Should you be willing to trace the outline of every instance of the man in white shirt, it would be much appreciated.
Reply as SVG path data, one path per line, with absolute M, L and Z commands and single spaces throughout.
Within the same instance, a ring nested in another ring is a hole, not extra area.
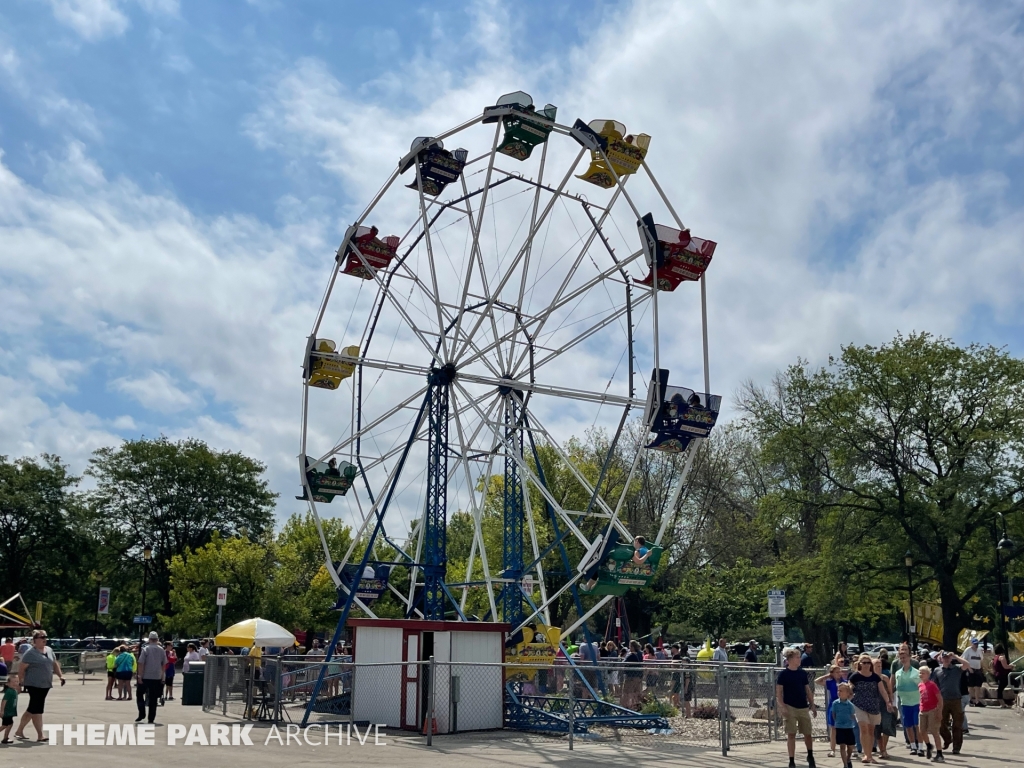
M 720 638 L 718 642 L 718 646 L 715 650 L 712 657 L 712 661 L 719 663 L 723 663 L 728 662 L 727 642 L 725 638 Z
M 209 645 L 209 639 L 202 639 L 198 652 L 201 659 L 205 658 L 210 652 L 208 645 Z
M 985 706 L 982 700 L 982 687 L 984 680 L 982 669 L 983 654 L 979 647 L 979 641 L 976 637 L 971 639 L 971 645 L 962 653 L 962 658 L 968 662 L 970 669 L 968 673 L 968 687 L 970 698 L 970 703 L 975 706 L 981 707 Z

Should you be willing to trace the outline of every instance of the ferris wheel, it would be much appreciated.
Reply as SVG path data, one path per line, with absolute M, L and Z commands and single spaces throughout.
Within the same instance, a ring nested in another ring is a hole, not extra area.
M 434 620 L 479 617 L 511 623 L 513 633 L 532 622 L 548 623 L 550 604 L 568 589 L 594 603 L 563 633 L 568 634 L 615 596 L 650 583 L 659 561 L 668 513 L 658 531 L 629 532 L 621 519 L 625 493 L 605 499 L 601 478 L 591 478 L 563 442 L 568 435 L 593 426 L 607 429 L 613 451 L 630 417 L 642 416 L 647 428 L 635 454 L 647 449 L 686 454 L 675 494 L 681 492 L 699 440 L 708 435 L 720 411 L 720 398 L 709 393 L 705 277 L 716 243 L 690 235 L 645 161 L 652 138 L 611 119 L 557 123 L 555 106 L 536 107 L 528 94 L 515 91 L 452 130 L 416 139 L 371 202 L 347 231 L 337 252 L 304 356 L 300 471 L 305 499 L 317 523 L 329 572 L 339 591 L 340 628 L 353 605 L 373 617 L 373 601 L 391 591 L 409 615 Z M 703 387 L 685 388 L 664 369 L 658 301 L 687 302 L 700 309 L 702 339 L 683 346 L 675 336 L 667 348 L 703 354 Z M 448 517 L 458 511 L 473 521 L 468 562 L 448 563 Z M 539 450 L 554 453 L 564 474 L 584 492 L 585 503 L 568 504 L 544 475 Z M 545 578 L 544 558 L 573 538 L 585 552 L 558 585 Z M 321 525 L 325 515 L 350 515 L 356 526 L 348 551 L 332 552 Z M 500 517 L 501 541 L 484 534 L 486 516 Z M 408 587 L 399 590 L 393 577 L 396 567 L 409 569 Z

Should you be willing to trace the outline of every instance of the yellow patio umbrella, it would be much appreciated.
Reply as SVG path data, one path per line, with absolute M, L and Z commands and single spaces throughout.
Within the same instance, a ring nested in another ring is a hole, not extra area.
M 259 646 L 264 647 L 290 647 L 294 645 L 296 639 L 293 634 L 276 623 L 258 617 L 240 622 L 226 629 L 216 636 L 214 641 L 217 646 L 243 647 Z

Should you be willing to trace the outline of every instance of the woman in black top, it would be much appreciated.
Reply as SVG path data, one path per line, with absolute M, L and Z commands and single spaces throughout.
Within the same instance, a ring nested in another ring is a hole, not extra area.
M 624 672 L 622 705 L 628 709 L 637 710 L 642 692 L 642 677 L 643 657 L 640 644 L 635 640 L 630 642 L 629 651 L 624 660 L 626 668 Z
M 868 654 L 863 654 L 856 660 L 856 672 L 848 680 L 853 689 L 852 701 L 861 733 L 861 741 L 865 758 L 863 762 L 874 763 L 872 756 L 875 726 L 880 724 L 882 706 L 886 707 L 887 711 L 893 711 L 887 685 L 882 677 L 874 672 L 872 659 Z

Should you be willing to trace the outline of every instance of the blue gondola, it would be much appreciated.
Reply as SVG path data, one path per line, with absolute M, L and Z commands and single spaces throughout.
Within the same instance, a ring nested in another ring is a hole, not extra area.
M 410 152 L 400 163 L 399 172 L 404 173 L 415 164 L 418 163 L 423 193 L 432 196 L 440 194 L 449 183 L 457 180 L 460 176 L 468 158 L 468 151 L 461 148 L 451 152 L 445 149 L 442 140 L 427 137 L 418 137 L 411 145 Z M 407 187 L 415 190 L 419 188 L 417 181 L 413 180 Z
M 359 571 L 359 565 L 355 563 L 350 563 L 341 568 L 339 575 L 345 587 L 351 589 L 356 582 L 356 597 L 364 603 L 368 605 L 380 598 L 387 589 L 392 565 L 384 564 L 379 564 L 375 567 L 368 564 L 360 577 L 355 578 Z M 345 589 L 338 588 L 337 603 L 332 610 L 343 610 L 347 598 Z M 336 570 L 340 563 L 335 563 Z
M 695 392 L 689 388 L 668 386 L 669 370 L 659 369 L 653 372 L 648 398 L 645 420 L 655 437 L 646 447 L 671 453 L 682 453 L 694 438 L 708 436 L 716 422 L 720 411 L 721 396 Z

